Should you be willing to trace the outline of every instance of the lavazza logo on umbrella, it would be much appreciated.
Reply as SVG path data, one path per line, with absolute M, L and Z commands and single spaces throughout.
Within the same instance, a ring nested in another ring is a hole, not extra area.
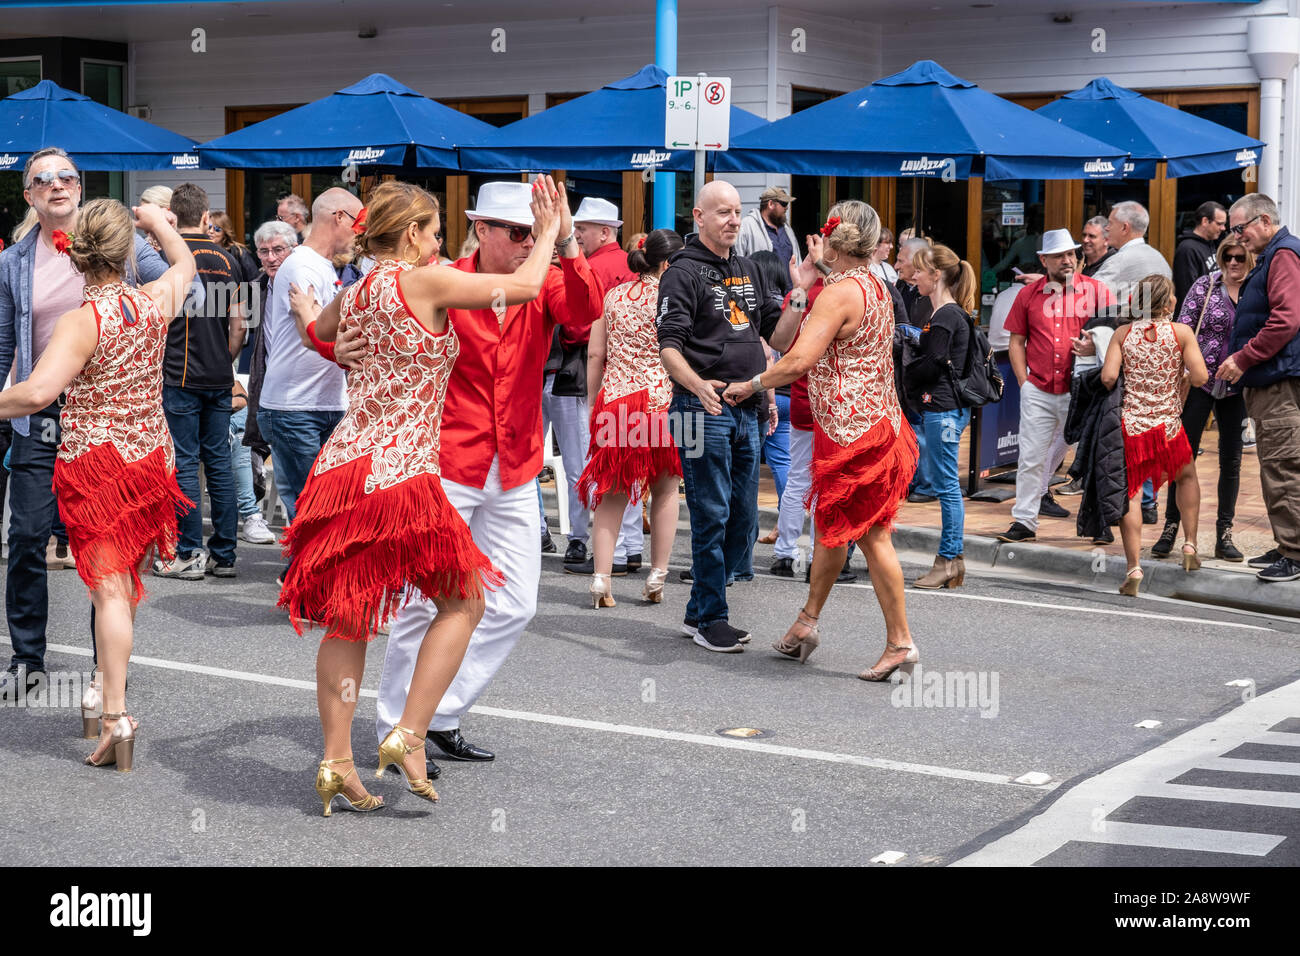
M 0 154 L 0 169 L 7 169 L 18 164 L 20 157 L 14 154 L 3 153 L 5 154 Z
M 1240 151 L 1235 155 L 1235 160 L 1239 165 L 1244 167 L 1256 165 L 1258 162 L 1258 155 L 1254 149 L 1247 148 Z
M 933 159 L 923 156 L 918 159 L 904 160 L 900 167 L 900 173 L 923 174 L 937 172 L 943 169 L 953 161 L 949 159 Z
M 1106 175 L 1113 174 L 1115 170 L 1114 164 L 1110 160 L 1097 159 L 1085 162 L 1083 169 L 1084 173 L 1090 175 Z
M 171 157 L 171 162 L 173 169 L 197 169 L 199 166 L 199 157 L 195 154 L 176 154 Z
M 383 158 L 385 154 L 385 150 L 381 148 L 371 148 L 354 149 L 350 151 L 345 161 L 345 165 L 357 163 L 367 163 L 377 161 Z
M 647 152 L 641 152 L 633 153 L 631 157 L 630 164 L 633 168 L 639 168 L 657 166 L 669 160 L 672 154 L 668 152 L 661 152 L 652 150 Z

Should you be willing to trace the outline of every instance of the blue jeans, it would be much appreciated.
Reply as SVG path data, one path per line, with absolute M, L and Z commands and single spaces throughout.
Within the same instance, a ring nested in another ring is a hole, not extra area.
M 691 526 L 691 542 L 694 580 L 685 616 L 702 627 L 727 618 L 726 581 L 729 575 L 744 574 L 745 560 L 757 535 L 757 502 L 760 443 L 756 410 L 723 405 L 720 415 L 708 415 L 695 395 L 675 395 L 671 407 L 675 435 L 681 457 Z
M 284 411 L 263 407 L 259 407 L 257 420 L 260 429 L 272 449 L 277 487 L 290 521 L 296 516 L 296 503 L 318 454 L 343 416 L 343 411 L 318 410 L 314 411 Z
M 912 427 L 918 444 L 918 457 L 916 469 L 913 477 L 910 491 L 932 497 L 939 497 L 927 450 L 927 441 L 924 424 L 924 413 L 913 416 L 910 411 L 905 413 L 905 418 Z
M 203 522 L 198 470 L 202 461 L 211 508 L 213 532 L 207 549 L 219 565 L 234 565 L 238 514 L 229 443 L 231 404 L 231 389 L 195 389 L 164 385 L 163 405 L 175 451 L 177 485 L 196 506 L 188 511 L 178 510 L 179 540 L 176 551 L 179 557 L 189 557 L 203 548 Z
M 935 494 L 941 505 L 942 527 L 938 555 L 946 559 L 953 559 L 964 554 L 964 503 L 961 490 L 958 459 L 961 437 L 972 417 L 969 409 L 923 413 L 923 428 L 925 435 L 925 454 Z
M 243 439 L 247 422 L 248 406 L 231 413 L 229 434 L 231 463 L 237 492 L 238 514 L 241 520 L 257 513 L 258 509 L 254 488 L 251 459 L 251 449 L 243 444 Z
M 779 500 L 783 496 L 790 463 L 789 440 L 790 416 L 790 396 L 777 393 L 776 402 L 778 410 L 778 426 L 770 436 L 766 434 L 766 422 L 760 424 L 762 460 L 766 462 L 773 475 Z
M 1157 499 L 1155 494 L 1152 479 L 1147 479 L 1142 486 L 1142 508 L 1145 510 L 1153 508 L 1157 506 Z

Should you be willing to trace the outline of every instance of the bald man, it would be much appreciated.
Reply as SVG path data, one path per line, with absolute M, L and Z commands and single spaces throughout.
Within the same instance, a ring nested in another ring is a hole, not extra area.
M 264 311 L 264 334 L 267 352 L 266 368 L 257 415 L 257 425 L 272 448 L 277 487 L 291 521 L 296 513 L 296 502 L 314 460 L 346 409 L 345 370 L 303 346 L 288 304 L 291 284 L 313 296 L 323 307 L 337 295 L 339 279 L 331 259 L 351 249 L 354 238 L 353 224 L 362 207 L 361 201 L 345 189 L 331 188 L 322 193 L 312 204 L 312 228 L 306 241 L 295 248 L 279 267 Z
M 697 231 L 687 236 L 684 249 L 674 255 L 660 281 L 657 320 L 661 360 L 675 383 L 670 416 L 682 461 L 691 526 L 694 581 L 682 631 L 703 648 L 722 653 L 740 652 L 751 635 L 729 623 L 726 578 L 740 570 L 757 535 L 757 501 L 760 437 L 757 413 L 760 396 L 732 407 L 719 399 L 726 382 L 749 380 L 767 368 L 761 337 L 770 335 L 782 314 L 752 262 L 733 251 L 741 226 L 741 198 L 732 184 L 717 180 L 705 185 L 696 198 L 693 216 Z

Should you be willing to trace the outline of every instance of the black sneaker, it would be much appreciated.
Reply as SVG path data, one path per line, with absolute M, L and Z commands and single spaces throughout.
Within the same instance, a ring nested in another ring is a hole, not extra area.
M 1142 508 L 1142 523 L 1145 525 L 1152 525 L 1157 524 L 1159 519 L 1157 507 Z
M 910 503 L 927 503 L 936 501 L 937 497 L 918 492 L 913 492 L 908 495 L 906 500 Z
M 541 553 L 546 554 L 552 554 L 557 553 L 558 549 L 548 530 L 541 533 Z
M 1246 562 L 1249 567 L 1260 569 L 1268 568 L 1282 557 L 1281 553 L 1278 549 L 1274 548 L 1264 554 L 1250 559 Z
M 712 651 L 723 653 L 737 653 L 742 652 L 744 648 L 740 639 L 742 635 L 748 638 L 746 633 L 730 626 L 724 619 L 698 629 L 693 637 L 694 642 L 698 645 Z
M 1011 543 L 1016 543 L 1036 540 L 1036 532 L 1028 528 L 1019 522 L 1013 522 L 1008 530 L 996 536 L 1000 541 Z
M 588 552 L 585 544 L 580 540 L 573 539 L 569 541 L 564 558 L 564 564 L 580 564 L 588 560 Z
M 1050 491 L 1042 496 L 1040 502 L 1039 515 L 1048 517 L 1059 518 L 1064 518 L 1069 517 L 1070 513 L 1058 503 Z
M 836 583 L 851 583 L 857 581 L 857 576 L 850 566 L 850 557 L 847 557 L 841 571 L 836 580 Z
M 1282 555 L 1273 564 L 1257 573 L 1257 578 L 1263 581 L 1271 583 L 1289 582 L 1300 579 L 1300 562 Z
M 679 572 L 679 580 L 684 583 L 693 583 L 694 579 L 692 570 L 688 569 Z
M 788 557 L 779 557 L 774 559 L 770 569 L 771 575 L 790 578 L 794 578 L 793 563 L 793 559 Z
M 680 629 L 681 636 L 694 638 L 699 635 L 698 623 L 695 619 L 685 618 Z M 739 643 L 746 644 L 750 642 L 752 636 L 748 633 L 742 632 L 737 632 L 737 639 Z
M 1166 558 L 1172 553 L 1176 540 L 1180 523 L 1167 521 L 1160 537 L 1150 550 L 1151 555 L 1156 558 Z
M 569 573 L 577 575 L 590 575 L 594 573 L 594 559 L 589 557 L 579 564 L 568 563 L 566 555 L 566 562 L 564 568 L 565 573 Z M 612 563 L 611 576 L 626 576 L 628 572 L 628 566 L 624 563 Z
M 1114 535 L 1110 528 L 1106 527 L 1101 534 L 1092 539 L 1092 544 L 1097 545 L 1106 545 L 1114 543 Z
M 625 564 L 628 573 L 639 571 L 642 566 L 643 561 L 643 557 L 642 553 L 628 554 Z
M 1074 478 L 1065 484 L 1057 487 L 1054 492 L 1055 495 L 1068 496 L 1078 496 L 1083 494 L 1084 489 L 1082 479 L 1078 478 Z

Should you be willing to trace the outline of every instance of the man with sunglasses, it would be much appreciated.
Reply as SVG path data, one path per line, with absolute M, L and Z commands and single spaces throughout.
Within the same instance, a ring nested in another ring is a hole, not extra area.
M 50 147 L 33 153 L 23 170 L 24 200 L 36 211 L 37 225 L 20 241 L 0 254 L 0 382 L 9 376 L 12 367 L 15 383 L 27 380 L 48 343 L 59 317 L 83 304 L 84 278 L 65 256 L 54 252 L 52 237 L 56 230 L 74 234 L 82 192 L 79 170 L 62 148 Z M 54 463 L 60 439 L 60 399 L 33 416 L 13 419 L 13 443 L 9 454 L 11 518 L 8 533 L 9 555 L 6 580 L 6 614 L 13 654 L 7 674 L 0 676 L 0 684 L 13 683 L 20 694 L 33 674 L 43 674 L 48 612 L 46 548 L 57 513 L 52 484 Z M 127 280 L 137 285 L 159 279 L 168 267 L 144 238 L 136 236 L 134 261 L 128 259 Z
M 788 207 L 795 198 L 780 186 L 766 188 L 760 195 L 757 208 L 753 210 L 743 219 L 735 248 L 737 256 L 749 256 L 760 250 L 773 251 L 783 262 L 787 262 L 798 253 L 798 242 L 788 220 Z
M 541 296 L 529 303 L 498 309 L 448 309 L 448 318 L 462 345 L 450 377 L 441 423 L 441 478 L 448 498 L 470 527 L 475 543 L 506 576 L 506 585 L 485 595 L 485 610 L 457 674 L 438 706 L 426 739 L 426 755 L 464 761 L 489 761 L 495 754 L 466 742 L 460 731 L 461 720 L 495 676 L 536 612 L 541 566 L 537 532 L 538 508 L 534 480 L 541 469 L 543 371 L 553 332 L 558 326 L 566 344 L 585 341 L 603 308 L 600 286 L 578 245 L 563 188 L 541 176 L 542 187 L 557 190 L 562 212 L 557 248 L 560 264 L 550 269 Z M 487 274 L 512 274 L 527 258 L 534 245 L 530 204 L 533 185 L 517 182 L 489 182 L 479 189 L 475 209 L 466 211 L 479 242 L 478 250 L 447 268 Z M 432 602 L 417 595 L 397 613 L 388 642 L 377 704 L 377 736 L 384 738 L 402 714 L 421 641 L 437 611 Z M 340 361 L 345 360 L 344 336 L 340 341 Z
M 1215 378 L 1242 385 L 1247 411 L 1255 422 L 1261 485 L 1276 547 L 1249 562 L 1261 581 L 1272 583 L 1300 580 L 1300 415 L 1300 240 L 1280 224 L 1278 208 L 1271 198 L 1256 192 L 1236 201 L 1229 211 L 1230 230 L 1257 256 L 1256 264 L 1241 287 L 1230 341 L 1233 353 L 1221 363 Z

